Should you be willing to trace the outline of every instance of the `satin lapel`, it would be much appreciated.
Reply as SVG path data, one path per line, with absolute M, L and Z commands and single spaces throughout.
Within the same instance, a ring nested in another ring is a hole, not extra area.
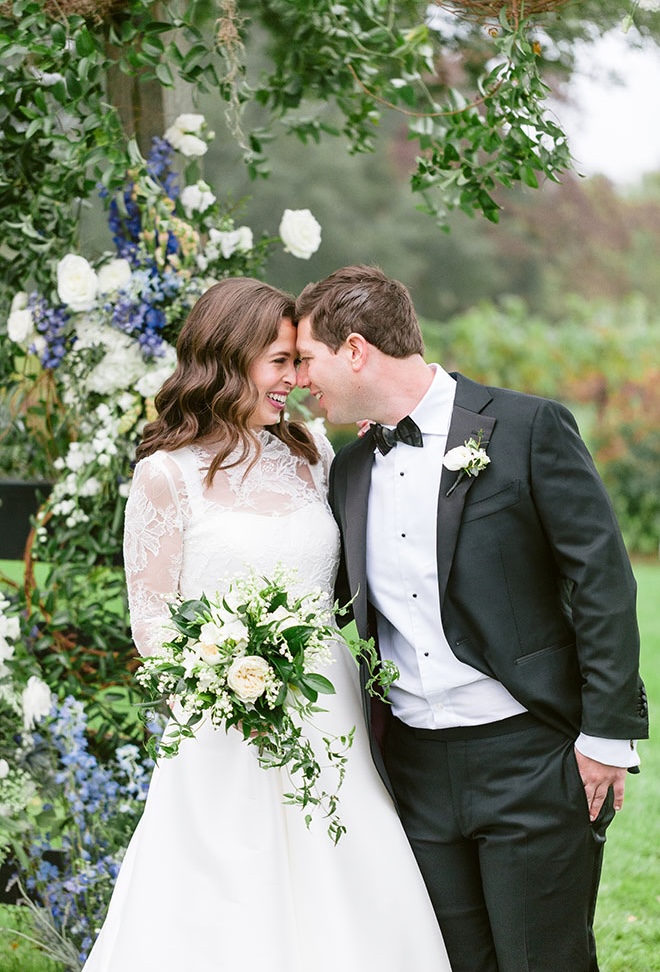
M 353 611 L 357 627 L 361 637 L 366 637 L 367 627 L 366 535 L 367 531 L 367 514 L 372 465 L 374 460 L 373 445 L 366 440 L 364 446 L 356 450 L 351 458 L 350 477 L 346 483 L 347 489 L 345 503 L 346 527 L 344 533 L 344 554 L 348 578 L 352 593 L 357 595 L 353 604 Z
M 438 503 L 437 530 L 437 547 L 438 575 L 441 606 L 443 601 L 450 571 L 467 493 L 474 481 L 474 477 L 465 476 L 448 497 L 446 494 L 459 474 L 443 467 Z M 481 433 L 481 447 L 487 450 L 493 428 L 496 421 L 494 417 L 480 414 L 480 410 L 490 401 L 490 395 L 484 387 L 458 376 L 459 382 L 447 442 L 447 450 L 463 444 L 470 438 L 477 438 Z

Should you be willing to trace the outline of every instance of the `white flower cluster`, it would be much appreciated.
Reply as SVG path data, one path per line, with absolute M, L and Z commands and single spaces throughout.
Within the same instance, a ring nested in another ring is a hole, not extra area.
M 164 137 L 175 149 L 187 158 L 194 158 L 204 156 L 208 149 L 207 140 L 213 139 L 213 133 L 206 131 L 206 122 L 203 114 L 185 113 L 178 116 L 165 133 Z M 204 132 L 205 138 L 201 137 Z
M 93 412 L 82 420 L 80 439 L 69 444 L 66 456 L 56 459 L 54 465 L 58 471 L 66 473 L 54 486 L 50 496 L 50 512 L 55 516 L 63 517 L 67 528 L 88 522 L 90 517 L 80 505 L 80 498 L 95 497 L 103 488 L 104 470 L 111 465 L 120 452 L 117 443 L 122 441 L 121 435 L 122 413 L 130 409 L 135 402 L 135 396 L 128 393 L 118 399 L 116 412 L 103 402 Z M 37 541 L 44 541 L 47 535 L 44 526 L 37 526 Z M 120 492 L 126 496 L 129 487 L 120 486 Z
M 18 617 L 10 616 L 6 613 L 11 604 L 7 599 L 0 597 L 0 697 L 9 704 L 21 715 L 24 729 L 30 731 L 43 718 L 49 713 L 52 705 L 52 696 L 50 690 L 44 681 L 36 675 L 31 675 L 24 689 L 17 693 L 6 662 L 15 656 L 15 645 L 11 642 L 16 642 L 20 636 L 20 623 Z
M 37 336 L 31 311 L 28 307 L 28 296 L 26 292 L 21 291 L 16 293 L 11 303 L 10 312 L 7 322 L 7 334 L 11 340 L 23 347 L 31 345 Z

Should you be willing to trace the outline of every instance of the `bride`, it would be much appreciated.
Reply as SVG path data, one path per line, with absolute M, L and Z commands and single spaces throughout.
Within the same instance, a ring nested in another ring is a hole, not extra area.
M 282 802 L 289 785 L 285 770 L 260 767 L 256 752 L 235 728 L 225 732 L 204 723 L 194 739 L 184 739 L 178 756 L 160 761 L 154 772 L 144 813 L 126 852 L 105 922 L 83 972 L 227 972 L 236 968 L 274 972 L 403 972 L 451 972 L 430 902 L 392 803 L 373 765 L 364 724 L 355 662 L 338 638 L 329 675 L 337 695 L 322 697 L 326 713 L 317 719 L 320 732 L 341 735 L 357 727 L 340 796 L 340 817 L 347 830 L 335 847 L 321 819 L 313 819 L 309 830 L 299 808 Z M 169 614 L 166 602 L 179 594 L 185 599 L 227 590 L 232 579 L 253 569 L 268 576 L 279 563 L 297 570 L 301 591 L 322 587 L 331 602 L 338 557 L 338 532 L 326 501 L 327 472 L 333 455 L 328 440 L 284 419 L 287 396 L 296 382 L 293 298 L 255 279 L 231 278 L 212 286 L 195 305 L 178 339 L 178 365 L 157 396 L 158 418 L 146 428 L 126 510 L 125 559 L 134 640 L 142 655 L 159 649 Z

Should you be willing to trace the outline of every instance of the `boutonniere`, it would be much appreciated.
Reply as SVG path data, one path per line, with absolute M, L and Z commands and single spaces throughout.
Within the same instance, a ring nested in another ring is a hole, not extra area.
M 458 475 L 446 494 L 448 498 L 465 476 L 476 477 L 492 461 L 481 445 L 484 430 L 480 430 L 476 438 L 470 437 L 462 446 L 458 446 L 448 451 L 443 458 L 442 463 L 446 468 L 452 471 L 460 471 Z

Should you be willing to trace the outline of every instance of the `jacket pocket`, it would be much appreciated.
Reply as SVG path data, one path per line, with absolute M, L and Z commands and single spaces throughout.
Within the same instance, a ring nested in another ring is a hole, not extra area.
M 515 664 L 518 665 L 541 658 L 546 655 L 550 655 L 557 652 L 575 648 L 575 644 L 572 640 L 571 642 L 563 642 L 558 644 L 554 644 L 520 656 L 515 659 Z
M 462 518 L 463 522 L 483 517 L 515 505 L 520 501 L 520 481 L 516 480 L 497 492 L 486 497 L 465 504 Z

